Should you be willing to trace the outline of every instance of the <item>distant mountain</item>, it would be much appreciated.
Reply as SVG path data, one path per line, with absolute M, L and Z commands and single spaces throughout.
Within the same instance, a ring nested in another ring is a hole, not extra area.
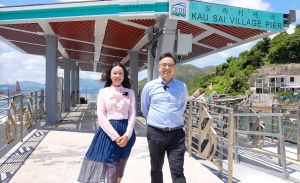
M 26 93 L 43 89 L 45 88 L 45 85 L 41 83 L 29 81 L 21 81 L 23 82 L 19 82 L 20 87 L 21 91 L 19 92 L 23 93 Z M 16 90 L 16 84 L 4 84 L 0 85 L 0 91 L 5 93 L 7 95 L 9 91 L 9 95 L 13 95 L 17 93 Z
M 92 93 L 98 93 L 99 89 L 103 87 L 103 85 L 100 81 L 88 79 L 84 79 L 80 78 L 80 92 L 81 94 Z M 37 82 L 27 81 L 21 81 L 23 82 L 19 82 L 21 93 L 26 93 L 43 89 L 45 89 L 45 84 Z M 11 96 L 12 95 L 16 93 L 16 85 L 14 84 L 4 84 L 0 85 L 0 93 L 1 93 L 7 94 L 8 90 Z
M 199 68 L 193 65 L 189 64 L 184 64 L 186 65 L 181 65 L 177 66 L 176 71 L 176 75 L 175 73 L 176 78 L 185 82 L 185 83 L 187 82 L 196 76 L 203 75 L 211 74 L 215 72 L 216 71 L 216 67 L 214 66 L 208 66 L 201 68 Z
M 80 92 L 81 94 L 90 93 L 98 93 L 99 89 L 104 87 L 103 83 L 98 80 L 84 79 L 80 78 Z
M 21 93 L 26 93 L 39 90 L 44 89 L 45 89 L 45 84 L 40 83 L 36 82 L 28 81 L 24 81 L 20 82 L 20 85 Z M 15 89 L 15 86 L 14 87 Z
M 198 80 L 196 80 L 200 77 L 206 76 L 216 72 L 216 67 L 214 66 L 209 66 L 201 68 L 199 68 L 190 64 L 186 64 L 184 65 L 180 65 L 176 66 L 176 72 L 175 77 L 180 80 L 184 82 L 187 86 L 189 93 L 192 94 L 195 90 L 199 88 Z M 140 91 L 143 88 L 147 81 L 147 79 L 146 79 L 139 81 L 138 87 Z

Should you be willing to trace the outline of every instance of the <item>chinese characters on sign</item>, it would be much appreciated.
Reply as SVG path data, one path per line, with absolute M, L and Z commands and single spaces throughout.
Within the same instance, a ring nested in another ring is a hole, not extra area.
M 186 21 L 190 21 L 194 22 L 205 23 L 219 24 L 232 26 L 236 26 L 248 28 L 267 30 L 272 30 L 281 31 L 284 29 L 283 18 L 283 14 L 279 13 L 262 11 L 224 5 L 214 4 L 205 2 L 195 1 L 182 1 L 178 3 L 179 0 L 175 1 L 170 1 L 170 18 L 177 19 L 176 15 L 181 15 L 180 19 L 183 19 L 183 14 Z

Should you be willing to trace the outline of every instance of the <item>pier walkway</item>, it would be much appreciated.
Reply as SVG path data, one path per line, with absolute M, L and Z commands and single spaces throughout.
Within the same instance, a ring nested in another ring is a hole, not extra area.
M 62 113 L 62 120 L 55 125 L 46 127 L 45 122 L 41 122 L 38 126 L 27 135 L 23 142 L 18 144 L 0 159 L 0 175 L 1 173 L 0 183 L 76 183 L 82 160 L 93 137 L 95 129 L 98 128 L 95 103 L 81 104 L 71 110 L 72 112 Z M 242 162 L 233 164 L 233 183 L 269 182 L 276 183 L 299 182 L 299 177 L 300 167 L 298 162 L 293 163 L 289 162 L 287 166 L 290 180 L 283 180 L 280 173 L 274 174 L 261 165 L 269 162 L 267 157 L 257 166 L 257 162 L 253 164 L 253 160 L 259 157 L 250 152 L 244 152 L 246 159 Z M 150 161 L 145 133 L 146 131 L 146 123 L 145 119 L 141 117 L 137 117 L 135 128 L 137 135 L 137 139 L 125 170 L 125 174 L 122 183 L 150 183 Z M 187 183 L 214 183 L 229 182 L 225 172 L 221 180 L 217 175 L 218 174 L 217 167 L 209 161 L 198 157 L 189 157 L 186 152 L 185 162 L 184 166 Z M 164 169 L 164 183 L 172 183 L 167 160 L 165 160 Z
M 80 105 L 68 113 L 63 113 L 62 121 L 54 126 L 46 126 L 42 125 L 37 129 L 32 131 L 23 142 L 19 144 L 7 154 L 5 158 L 1 159 L 1 174 L 2 182 L 19 183 L 72 183 L 76 182 L 82 160 L 89 145 L 93 137 L 94 132 L 97 127 L 96 120 L 95 104 Z M 145 134 L 145 120 L 138 116 L 135 128 L 137 135 L 137 140 L 134 146 L 125 171 L 125 175 L 122 182 L 127 183 L 150 183 L 150 162 Z M 184 168 L 188 183 L 210 182 L 213 183 L 223 182 L 221 180 L 198 161 L 193 158 L 186 155 Z M 165 160 L 164 169 L 164 179 L 166 183 L 172 183 L 167 162 Z

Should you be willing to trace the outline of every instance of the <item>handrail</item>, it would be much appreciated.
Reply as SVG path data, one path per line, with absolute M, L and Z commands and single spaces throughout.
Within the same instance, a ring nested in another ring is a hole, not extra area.
M 266 113 L 258 113 L 250 108 L 242 110 L 237 105 L 233 108 L 218 105 L 194 100 L 195 101 L 189 101 L 185 113 L 185 129 L 187 136 L 187 148 L 190 156 L 194 153 L 213 162 L 218 168 L 220 177 L 222 177 L 223 171 L 227 171 L 228 177 L 228 182 L 232 182 L 233 168 L 233 158 L 237 164 L 238 163 L 241 155 L 238 149 L 245 149 L 250 152 L 254 152 L 258 154 L 266 154 L 273 157 L 278 158 L 278 165 L 282 167 L 282 176 L 285 180 L 288 177 L 287 172 L 285 148 L 285 138 L 289 133 L 284 129 L 286 122 L 282 121 L 287 115 L 278 112 Z M 273 139 L 273 143 L 277 143 L 277 153 L 270 152 L 262 149 L 266 139 Z M 299 153 L 300 149 L 300 124 L 300 109 L 298 109 L 296 114 L 298 121 L 297 134 L 297 160 L 299 161 L 300 157 Z M 225 156 L 226 157 L 227 163 L 223 163 Z M 224 164 L 228 165 L 225 168 Z
M 272 111 L 275 112 L 282 113 L 284 118 L 292 119 L 296 120 L 294 121 L 289 120 L 285 121 L 287 128 L 284 133 L 285 139 L 294 143 L 297 143 L 297 161 L 300 161 L 300 106 L 292 106 L 288 108 L 285 106 L 284 106 L 277 104 L 273 104 L 272 107 Z
M 278 144 L 277 145 L 278 150 L 277 153 L 269 152 L 267 151 L 263 153 L 257 151 L 256 153 L 266 154 L 270 156 L 278 158 L 278 165 L 282 167 L 282 175 L 284 179 L 287 179 L 286 161 L 285 146 L 284 142 L 285 142 L 283 130 L 283 125 L 282 120 L 283 114 L 281 113 L 235 113 L 233 114 L 235 126 L 234 132 L 235 134 L 235 159 L 237 163 L 239 160 L 239 149 L 245 149 L 251 151 L 258 147 L 261 150 L 264 143 L 265 137 L 276 139 L 278 140 L 273 142 Z M 250 126 L 257 123 L 261 123 L 262 120 L 264 125 L 267 125 L 267 120 L 272 125 L 269 133 L 264 128 L 260 128 L 257 125 L 256 128 L 250 128 Z M 240 123 L 246 123 L 247 127 L 242 129 Z M 245 137 L 240 135 L 246 135 L 246 141 L 239 140 Z M 256 117 L 256 120 L 249 119 L 250 118 Z M 274 117 L 278 120 L 271 121 Z M 244 121 L 242 118 L 246 118 L 248 120 Z
M 24 94 L 20 94 L 10 97 L 10 102 L 7 107 L 3 108 L 1 113 L 5 113 L 1 119 L 0 124 L 0 157 L 4 156 L 5 153 L 11 149 L 14 145 L 20 141 L 22 142 L 25 135 L 29 133 L 32 129 L 32 127 L 36 125 L 44 116 L 44 90 L 40 90 L 42 91 L 37 91 L 29 93 Z
M 186 112 L 186 121 L 185 130 L 187 135 L 188 143 L 188 150 L 190 156 L 193 152 L 207 159 L 214 163 L 218 168 L 219 172 L 219 176 L 222 177 L 224 171 L 227 171 L 228 177 L 228 182 L 232 183 L 233 179 L 233 161 L 232 157 L 233 149 L 233 126 L 231 121 L 232 109 L 227 107 L 221 107 L 217 105 L 202 102 L 194 101 L 189 101 L 189 103 Z M 224 156 L 228 158 L 227 167 L 224 167 Z M 228 138 L 228 140 L 222 140 L 222 136 Z M 226 153 L 225 148 L 229 148 Z M 218 118 L 218 122 L 214 119 Z M 224 113 L 217 113 L 221 111 Z

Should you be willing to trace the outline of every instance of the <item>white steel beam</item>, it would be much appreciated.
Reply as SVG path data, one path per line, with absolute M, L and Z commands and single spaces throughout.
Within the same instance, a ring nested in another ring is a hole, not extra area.
M 42 28 L 45 34 L 50 35 L 56 35 L 55 32 L 54 32 L 49 24 L 49 22 L 42 21 L 40 22 L 39 23 L 40 27 Z M 69 58 L 69 55 L 68 54 L 61 44 L 58 38 L 58 43 L 57 48 L 64 58 Z
M 107 26 L 107 19 L 101 19 L 97 18 L 95 21 L 95 28 L 94 35 L 95 39 L 94 46 L 94 61 L 99 61 L 102 47 L 103 41 L 105 35 L 105 31 Z
M 200 56 L 185 60 L 185 61 L 180 62 L 180 64 L 181 64 L 199 59 L 206 56 L 211 55 L 215 53 L 217 53 L 228 49 L 236 47 L 249 42 L 256 40 L 261 39 L 268 36 L 278 33 L 278 31 L 268 31 L 270 32 L 266 33 L 253 37 L 250 38 L 239 42 L 237 43 L 226 46 L 220 49 L 217 49 L 211 52 L 209 52 L 205 54 L 201 55 Z

